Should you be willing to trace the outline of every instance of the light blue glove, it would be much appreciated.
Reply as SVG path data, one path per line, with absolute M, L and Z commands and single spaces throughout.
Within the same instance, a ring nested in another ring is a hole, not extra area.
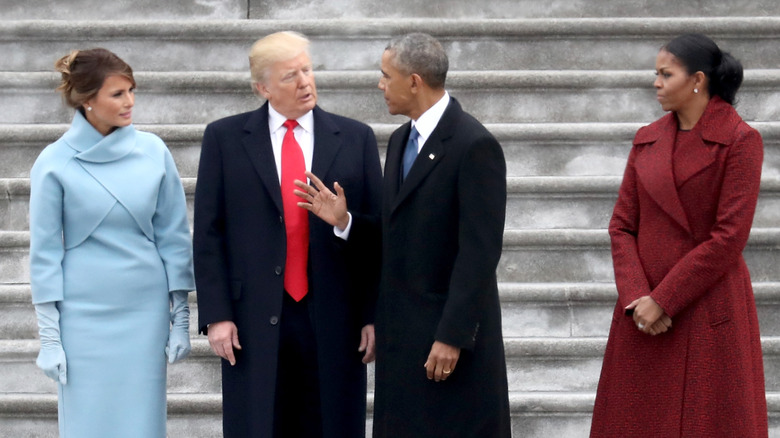
M 65 353 L 62 346 L 60 333 L 59 322 L 60 315 L 55 302 L 46 302 L 35 305 L 38 323 L 41 348 L 35 364 L 44 371 L 47 376 L 63 385 L 67 384 L 67 365 Z
M 189 335 L 189 320 L 188 291 L 184 290 L 178 290 L 170 292 L 171 314 L 171 328 L 165 352 L 168 357 L 168 361 L 172 364 L 187 357 L 191 350 Z

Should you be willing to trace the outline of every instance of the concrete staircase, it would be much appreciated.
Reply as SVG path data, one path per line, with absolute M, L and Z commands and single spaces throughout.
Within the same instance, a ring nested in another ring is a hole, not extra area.
M 586 437 L 615 293 L 606 229 L 634 131 L 661 115 L 652 88 L 654 59 L 659 47 L 673 36 L 690 31 L 705 32 L 741 60 L 747 69 L 738 111 L 765 136 L 765 163 L 759 206 L 746 256 L 754 282 L 763 337 L 771 435 L 780 437 L 780 126 L 780 43 L 780 4 L 773 0 L 680 2 L 640 0 L 616 7 L 609 0 L 542 2 L 527 0 L 495 0 L 476 7 L 472 0 L 454 0 L 397 6 L 377 0 L 299 1 L 196 0 L 113 2 L 71 0 L 67 6 L 44 0 L 9 0 L 0 15 L 0 185 L 0 437 L 56 437 L 56 387 L 33 365 L 39 344 L 29 288 L 28 247 L 29 169 L 41 149 L 65 131 L 72 115 L 53 91 L 57 82 L 52 62 L 70 49 L 100 46 L 114 50 L 134 67 L 138 84 L 135 125 L 162 136 L 172 151 L 192 203 L 202 130 L 208 121 L 259 106 L 250 90 L 246 53 L 253 40 L 275 30 L 295 29 L 312 38 L 321 107 L 368 122 L 376 132 L 382 153 L 390 133 L 405 119 L 388 115 L 377 88 L 380 53 L 392 35 L 415 30 L 427 31 L 444 41 L 452 62 L 448 90 L 499 138 L 508 160 L 509 186 L 505 248 L 499 271 L 514 431 L 516 437 Z M 169 437 L 221 437 L 219 366 L 204 338 L 193 333 L 193 355 L 185 362 L 169 367 Z M 369 418 L 373 394 L 369 387 Z

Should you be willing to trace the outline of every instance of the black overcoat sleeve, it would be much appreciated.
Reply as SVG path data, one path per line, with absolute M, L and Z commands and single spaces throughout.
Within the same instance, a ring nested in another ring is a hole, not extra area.
M 198 331 L 207 335 L 207 325 L 219 321 L 233 320 L 231 305 L 225 241 L 226 237 L 224 197 L 224 180 L 221 151 L 214 124 L 209 124 L 205 130 L 202 143 L 195 196 L 194 231 L 193 238 L 194 260 L 198 305 Z

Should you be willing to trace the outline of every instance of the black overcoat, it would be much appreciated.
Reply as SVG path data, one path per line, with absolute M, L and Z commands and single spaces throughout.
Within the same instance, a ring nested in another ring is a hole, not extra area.
M 377 347 L 374 438 L 510 437 L 510 423 L 506 369 L 502 335 L 496 269 L 501 254 L 506 201 L 506 167 L 501 145 L 476 119 L 463 112 L 457 101 L 452 99 L 436 128 L 425 143 L 404 182 L 400 182 L 401 155 L 410 132 L 410 122 L 392 133 L 388 147 L 383 188 L 382 226 L 383 254 L 381 283 L 376 318 Z M 455 372 L 445 381 L 437 383 L 427 379 L 423 366 L 435 340 L 462 348 Z
M 278 345 L 286 247 L 281 194 L 268 127 L 268 103 L 257 110 L 225 118 L 209 124 L 204 132 L 195 198 L 194 231 L 194 251 L 200 332 L 206 333 L 207 324 L 227 320 L 236 323 L 242 350 L 237 351 L 237 363 L 234 367 L 222 359 L 224 437 L 230 438 L 271 437 L 273 424 Z M 372 322 L 378 282 L 381 167 L 373 131 L 366 124 L 328 113 L 315 106 L 312 170 L 331 190 L 336 180 L 344 188 L 354 222 L 347 242 L 334 235 L 334 228 L 310 213 L 309 297 L 313 328 L 316 336 L 324 437 L 363 437 L 365 433 L 366 371 L 358 351 L 361 327 Z

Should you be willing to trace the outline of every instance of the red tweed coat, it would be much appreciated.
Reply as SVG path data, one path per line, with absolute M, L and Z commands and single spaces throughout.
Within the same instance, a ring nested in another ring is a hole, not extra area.
M 673 112 L 637 132 L 609 227 L 618 295 L 594 408 L 591 437 L 767 437 L 767 416 L 760 335 L 750 277 L 742 253 L 748 239 L 757 200 L 764 149 L 760 134 L 743 122 L 732 106 L 717 97 L 712 98 L 694 130 L 701 138 L 676 154 L 677 187 L 673 173 L 672 156 L 678 124 Z M 623 308 L 637 298 L 648 294 L 672 317 L 673 327 L 666 333 L 653 337 L 639 331 Z

